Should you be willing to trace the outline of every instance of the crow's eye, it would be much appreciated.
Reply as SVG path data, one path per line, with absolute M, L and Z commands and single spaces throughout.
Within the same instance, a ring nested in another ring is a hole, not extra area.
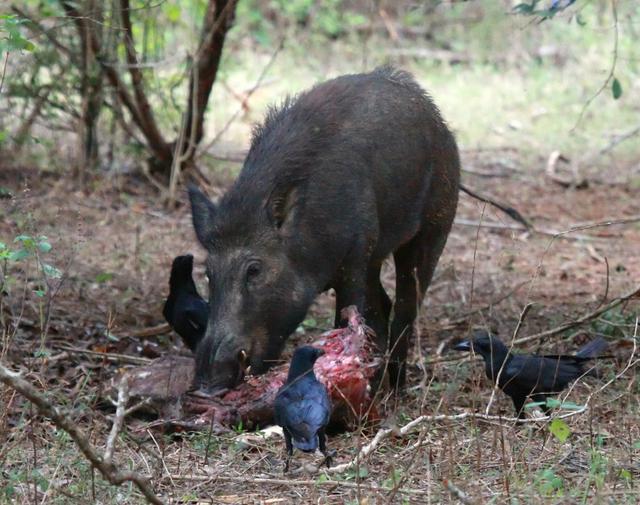
M 247 282 L 253 281 L 260 275 L 262 271 L 262 265 L 256 261 L 251 263 L 247 267 L 246 274 L 246 278 Z

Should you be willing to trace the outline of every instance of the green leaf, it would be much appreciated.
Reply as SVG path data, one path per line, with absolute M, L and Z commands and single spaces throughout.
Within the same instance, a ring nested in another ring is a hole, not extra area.
M 45 291 L 41 289 L 37 289 L 39 290 L 34 290 L 35 295 L 39 297 L 43 297 L 45 295 Z
M 25 249 L 21 249 L 16 251 L 12 251 L 9 256 L 10 261 L 19 261 L 24 259 L 30 256 L 31 254 L 30 252 Z
M 38 248 L 39 248 L 41 252 L 46 253 L 50 251 L 51 251 L 52 247 L 50 243 L 45 240 L 41 240 L 38 244 Z
M 626 469 L 621 469 L 620 472 L 620 477 L 628 481 L 631 481 L 632 479 L 632 475 L 630 471 Z
M 109 281 L 113 279 L 114 278 L 114 274 L 110 272 L 101 272 L 96 276 L 95 281 L 97 283 L 101 284 Z
M 60 270 L 53 266 L 49 264 L 44 264 L 42 265 L 44 274 L 48 277 L 57 279 L 62 277 L 62 273 Z
M 563 420 L 559 419 L 555 419 L 550 422 L 549 428 L 550 432 L 562 443 L 566 441 L 571 433 L 571 431 L 569 427 Z
M 623 91 L 620 82 L 617 78 L 614 78 L 612 84 L 612 93 L 613 97 L 615 100 L 619 99 L 622 95 Z
M 22 243 L 24 247 L 33 247 L 35 244 L 34 238 L 28 235 L 19 235 L 15 237 L 14 242 L 16 243 L 20 242 Z
M 318 478 L 316 480 L 317 483 L 320 483 L 327 482 L 329 479 L 327 475 L 323 473 L 324 474 L 320 474 Z

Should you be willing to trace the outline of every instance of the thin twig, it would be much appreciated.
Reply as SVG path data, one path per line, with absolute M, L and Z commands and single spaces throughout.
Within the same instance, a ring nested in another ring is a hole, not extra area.
M 574 321 L 568 322 L 551 329 L 528 336 L 514 340 L 514 344 L 521 344 L 540 339 L 561 333 L 566 330 L 580 325 L 596 318 L 602 314 L 631 299 L 640 296 L 640 287 L 636 287 L 633 291 L 614 299 L 607 304 L 602 306 L 596 310 L 582 316 Z
M 573 132 L 580 124 L 587 109 L 590 105 L 602 92 L 609 84 L 613 78 L 616 67 L 618 56 L 618 45 L 619 41 L 617 8 L 616 4 L 617 0 L 611 0 L 611 5 L 614 22 L 614 42 L 612 63 L 607 76 L 605 80 L 600 87 L 585 103 L 575 124 L 569 132 Z
M 47 398 L 32 385 L 21 377 L 19 373 L 13 372 L 0 363 L 0 381 L 17 391 L 30 401 L 43 416 L 47 417 L 59 428 L 69 434 L 81 451 L 94 467 L 113 485 L 120 485 L 126 482 L 131 482 L 139 489 L 149 502 L 159 505 L 165 504 L 154 492 L 148 478 L 134 471 L 118 471 L 114 464 L 105 461 L 98 453 L 96 449 L 90 442 L 86 434 L 80 430 L 68 414 L 51 404 Z
M 620 135 L 615 136 L 613 140 L 606 146 L 601 149 L 597 154 L 601 156 L 607 153 L 612 150 L 618 145 L 623 142 L 639 134 L 640 134 L 640 125 L 639 125 L 627 132 Z
M 88 350 L 79 348 L 64 344 L 54 344 L 53 347 L 64 350 L 70 351 L 74 353 L 100 357 L 121 362 L 126 362 L 134 364 L 142 364 L 142 365 L 151 363 L 153 360 L 146 358 L 132 356 L 114 353 L 101 352 Z
M 574 232 L 600 227 L 605 227 L 613 225 L 633 223 L 640 222 L 640 215 L 633 215 L 622 218 L 614 218 L 591 222 L 576 224 L 565 230 L 561 231 L 532 226 L 532 228 L 528 229 L 518 225 L 507 224 L 495 222 L 482 222 L 461 218 L 455 219 L 454 223 L 458 225 L 497 229 L 501 229 L 525 232 L 531 232 L 543 235 L 551 236 L 554 238 L 563 238 L 571 240 L 592 240 L 600 238 L 596 236 L 574 234 Z
M 116 411 L 111 431 L 108 437 L 104 457 L 104 462 L 107 464 L 111 464 L 115 446 L 116 439 L 122 427 L 126 412 L 126 408 L 129 396 L 129 386 L 127 374 L 123 374 L 118 389 L 118 398 L 116 406 Z

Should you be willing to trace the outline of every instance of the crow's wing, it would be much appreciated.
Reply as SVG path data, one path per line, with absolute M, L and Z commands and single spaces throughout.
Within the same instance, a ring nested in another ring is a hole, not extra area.
M 316 380 L 311 381 L 303 380 L 284 386 L 278 394 L 274 405 L 276 422 L 291 433 L 293 440 L 294 446 L 304 451 L 311 451 L 316 449 L 318 445 L 317 432 L 328 424 L 330 413 L 330 404 L 326 390 L 323 385 Z
M 560 392 L 571 382 L 583 374 L 582 367 L 580 361 L 536 356 L 513 356 L 504 371 L 500 382 L 502 388 L 516 389 L 526 394 Z

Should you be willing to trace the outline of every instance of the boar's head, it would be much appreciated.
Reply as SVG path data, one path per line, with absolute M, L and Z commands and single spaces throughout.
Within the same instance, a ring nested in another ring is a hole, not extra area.
M 287 338 L 304 318 L 315 292 L 294 263 L 289 242 L 294 224 L 296 190 L 290 188 L 281 192 L 270 192 L 266 196 L 250 195 L 235 186 L 217 205 L 213 203 L 197 188 L 190 186 L 189 190 L 194 228 L 199 241 L 207 250 L 206 270 L 209 281 L 209 301 L 210 311 L 206 332 L 196 347 L 195 387 L 210 393 L 239 383 L 249 366 L 252 373 L 263 373 L 279 358 Z

